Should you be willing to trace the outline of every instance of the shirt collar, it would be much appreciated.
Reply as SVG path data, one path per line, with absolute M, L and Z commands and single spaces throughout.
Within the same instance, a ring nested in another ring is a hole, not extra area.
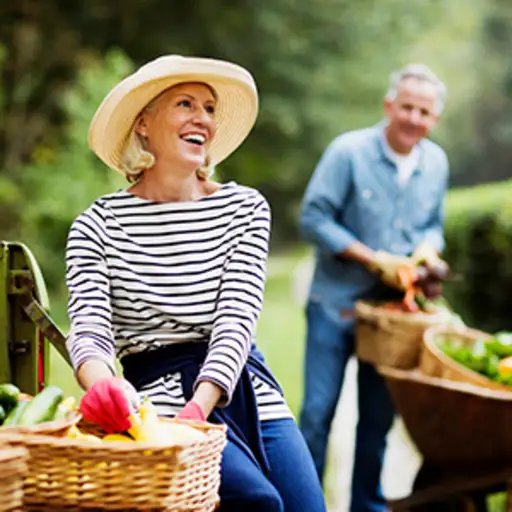
M 375 125 L 376 131 L 376 140 L 377 152 L 380 158 L 389 162 L 396 166 L 396 161 L 393 157 L 392 151 L 387 141 L 385 133 L 385 129 L 388 123 L 387 120 L 384 120 Z M 422 154 L 423 142 L 424 141 L 420 140 L 413 149 L 412 151 L 416 152 L 417 163 L 416 168 L 421 171 L 422 169 L 421 163 L 422 161 Z
M 419 160 L 419 155 L 420 151 L 417 145 L 413 148 L 409 154 L 405 155 L 400 154 L 394 151 L 387 140 L 384 132 L 382 132 L 381 141 L 382 148 L 386 158 L 397 165 L 405 161 L 409 161 L 413 162 L 416 166 Z

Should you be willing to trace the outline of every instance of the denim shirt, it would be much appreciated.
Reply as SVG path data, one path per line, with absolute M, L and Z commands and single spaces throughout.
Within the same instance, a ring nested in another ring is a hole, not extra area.
M 448 162 L 444 150 L 427 138 L 418 142 L 419 156 L 418 164 L 405 186 L 398 185 L 396 165 L 386 155 L 384 147 L 384 125 L 381 123 L 373 127 L 339 135 L 328 147 L 321 158 L 307 187 L 301 208 L 300 227 L 302 237 L 316 247 L 316 263 L 308 300 L 320 303 L 327 315 L 337 322 L 352 321 L 350 312 L 359 298 L 377 298 L 378 278 L 357 262 L 335 257 L 358 240 L 374 250 L 384 250 L 395 254 L 410 255 L 421 241 L 427 241 L 441 252 L 444 245 L 443 232 L 444 210 L 443 206 L 448 177 Z

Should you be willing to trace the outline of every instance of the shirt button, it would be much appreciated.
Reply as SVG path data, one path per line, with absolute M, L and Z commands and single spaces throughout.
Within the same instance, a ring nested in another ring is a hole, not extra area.
M 396 229 L 400 229 L 403 225 L 401 221 L 401 220 L 398 219 L 394 221 L 394 226 Z
M 372 196 L 373 195 L 371 190 L 367 189 L 366 189 L 362 191 L 362 197 L 367 200 L 371 198 Z

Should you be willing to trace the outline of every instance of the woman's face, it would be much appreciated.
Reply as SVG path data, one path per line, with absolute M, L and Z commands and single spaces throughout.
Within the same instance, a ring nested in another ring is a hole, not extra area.
M 153 107 L 142 113 L 136 125 L 136 131 L 147 139 L 147 150 L 155 156 L 157 162 L 162 160 L 176 162 L 185 167 L 189 165 L 193 171 L 204 164 L 207 153 L 216 131 L 215 114 L 216 100 L 210 88 L 204 84 L 198 83 L 186 83 L 174 86 L 162 94 Z

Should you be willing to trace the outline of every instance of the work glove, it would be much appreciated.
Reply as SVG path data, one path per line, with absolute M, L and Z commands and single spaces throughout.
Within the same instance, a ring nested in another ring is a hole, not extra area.
M 101 427 L 108 433 L 122 432 L 130 429 L 131 425 L 130 416 L 134 414 L 138 409 L 140 405 L 140 401 L 137 393 L 134 387 L 127 381 L 120 377 L 109 377 L 97 381 L 89 388 L 81 400 L 79 407 L 81 413 L 84 419 Z
M 417 247 L 412 254 L 411 259 L 415 265 L 425 264 L 429 265 L 434 265 L 441 261 L 442 261 L 437 252 L 428 242 L 421 242 Z
M 376 251 L 374 260 L 369 266 L 370 271 L 377 273 L 382 281 L 389 286 L 402 291 L 406 289 L 410 286 L 411 282 L 415 280 L 415 266 L 411 258 L 404 256 L 394 255 L 385 251 Z
M 192 420 L 205 422 L 206 418 L 200 406 L 192 400 L 187 402 L 183 409 L 178 413 L 176 417 L 180 419 Z
M 411 259 L 417 267 L 422 265 L 428 269 L 428 275 L 426 276 L 440 281 L 444 281 L 448 278 L 450 271 L 449 265 L 440 257 L 435 249 L 427 242 L 422 242 L 415 250 L 412 255 Z

